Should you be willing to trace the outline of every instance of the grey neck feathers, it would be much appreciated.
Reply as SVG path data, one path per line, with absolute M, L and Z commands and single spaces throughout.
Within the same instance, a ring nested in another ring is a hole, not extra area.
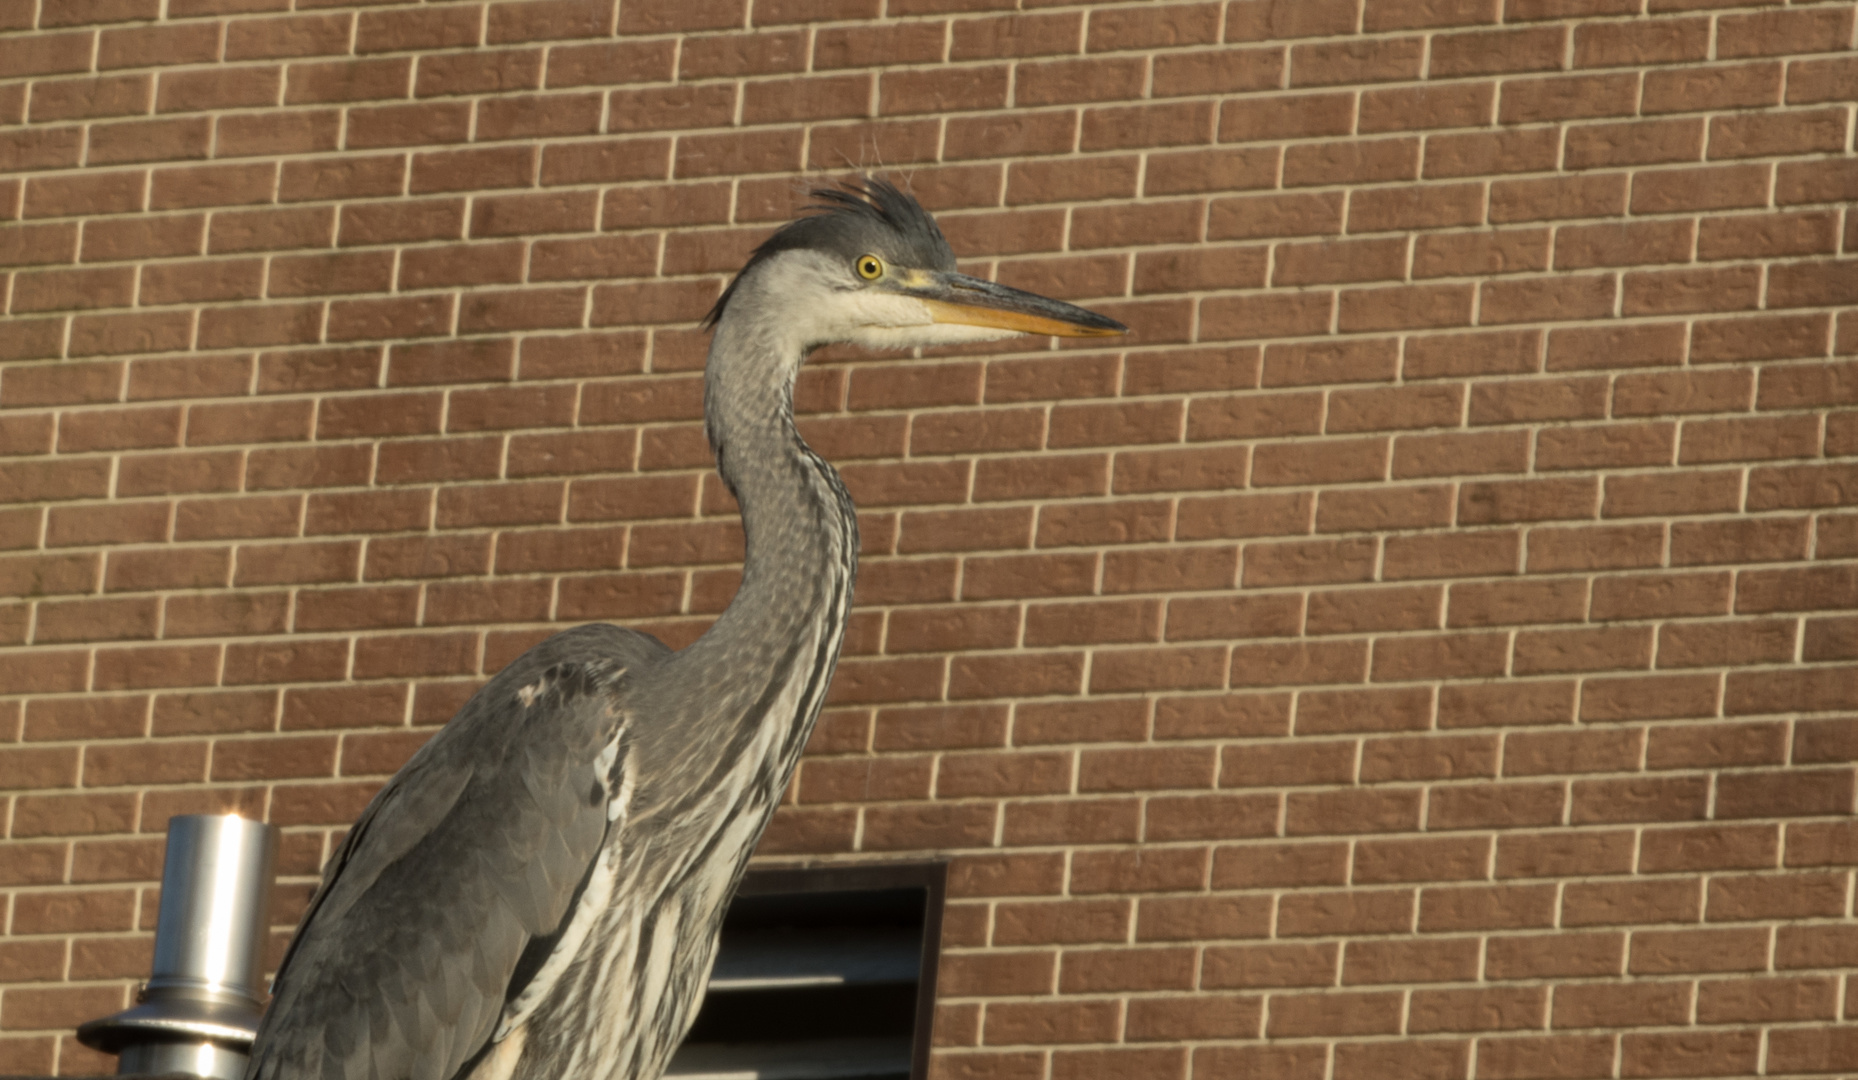
M 728 608 L 699 640 L 666 661 L 663 686 L 685 714 L 697 702 L 708 716 L 680 716 L 681 737 L 705 744 L 740 737 L 742 725 L 759 722 L 758 706 L 797 664 L 800 679 L 817 667 L 818 650 L 806 644 L 839 638 L 822 624 L 844 618 L 855 574 L 857 519 L 835 471 L 806 447 L 793 424 L 792 388 L 804 347 L 756 329 L 781 325 L 758 290 L 746 286 L 733 297 L 717 327 L 706 367 L 705 418 L 722 476 L 738 497 L 747 544 L 742 583 Z M 810 730 L 812 714 L 791 718 Z

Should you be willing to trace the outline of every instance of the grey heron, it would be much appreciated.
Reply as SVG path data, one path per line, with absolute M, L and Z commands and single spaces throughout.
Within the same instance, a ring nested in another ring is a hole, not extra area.
M 835 668 L 854 586 L 858 545 L 854 507 L 835 470 L 804 443 L 794 425 L 795 374 L 811 349 L 836 341 L 895 349 L 977 341 L 1023 333 L 1079 336 L 1124 333 L 1120 322 L 1068 304 L 958 273 L 952 250 L 932 217 L 912 197 L 880 179 L 814 192 L 817 204 L 762 242 L 710 311 L 704 418 L 720 474 L 738 499 L 747 545 L 740 588 L 728 607 L 700 639 L 675 653 L 650 635 L 599 623 L 561 632 L 531 649 L 490 680 L 377 794 L 334 854 L 273 984 L 274 997 L 254 1044 L 247 1080 L 653 1080 L 688 1029 L 706 982 L 725 905 L 796 767 Z

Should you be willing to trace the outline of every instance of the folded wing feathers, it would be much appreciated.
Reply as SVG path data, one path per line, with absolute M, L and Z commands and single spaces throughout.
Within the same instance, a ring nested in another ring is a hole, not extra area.
M 487 685 L 372 803 L 341 850 L 277 981 L 278 998 L 255 1050 L 249 1077 L 320 1077 L 324 1080 L 449 1080 L 488 1040 L 504 1007 L 512 973 L 529 940 L 556 933 L 587 870 L 598 855 L 607 827 L 605 779 L 593 768 L 618 725 L 612 663 L 554 663 L 539 680 L 519 662 Z M 633 634 L 621 643 L 645 660 L 665 651 L 655 642 Z M 525 702 L 516 691 L 539 682 Z

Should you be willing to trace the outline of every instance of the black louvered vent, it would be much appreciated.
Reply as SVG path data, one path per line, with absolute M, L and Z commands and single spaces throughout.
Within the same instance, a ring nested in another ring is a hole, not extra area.
M 750 872 L 726 916 L 718 956 L 702 1011 L 666 1075 L 677 1080 L 925 1080 L 945 874 L 940 862 L 869 866 L 779 869 Z

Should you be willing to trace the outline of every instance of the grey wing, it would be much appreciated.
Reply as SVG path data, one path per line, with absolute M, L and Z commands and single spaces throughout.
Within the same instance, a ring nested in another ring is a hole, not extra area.
M 667 650 L 653 639 L 608 627 L 582 627 L 537 646 L 485 686 L 378 794 L 339 849 L 274 981 L 274 998 L 259 1031 L 246 1077 L 257 1080 L 449 1080 L 485 1048 L 505 1007 L 544 963 L 605 840 L 625 739 L 623 701 L 628 672 L 659 660 Z

